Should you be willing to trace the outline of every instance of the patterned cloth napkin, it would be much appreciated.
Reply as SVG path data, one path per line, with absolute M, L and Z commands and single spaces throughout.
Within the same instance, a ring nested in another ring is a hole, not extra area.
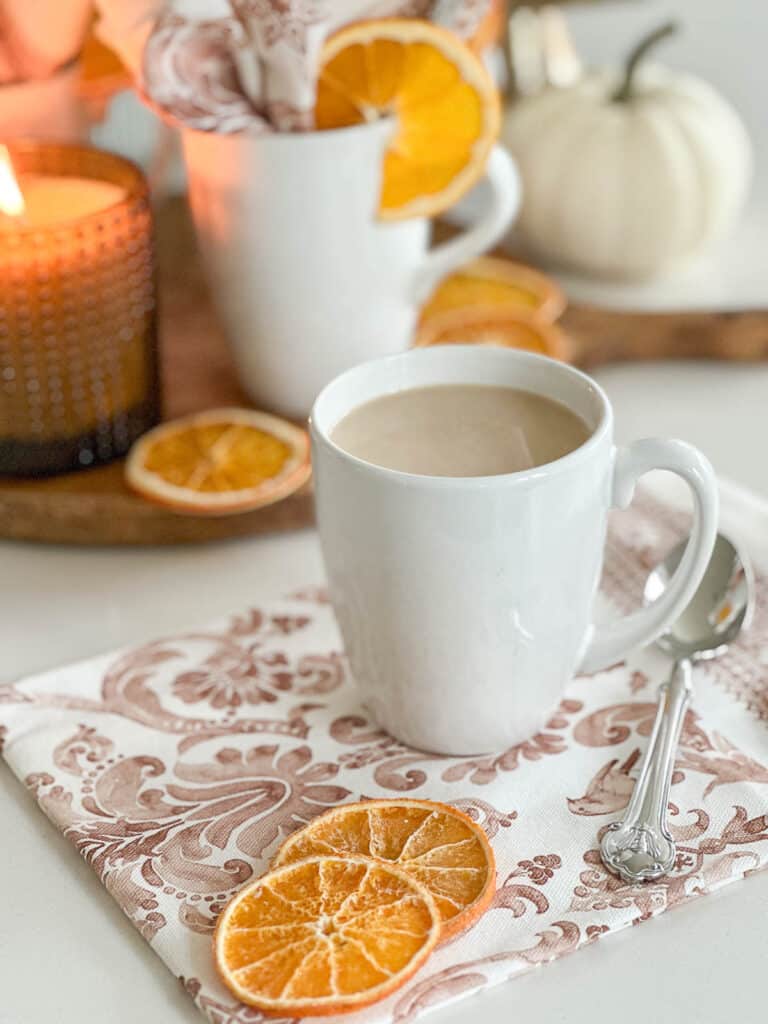
M 168 118 L 193 129 L 218 132 L 311 130 L 317 66 L 324 41 L 333 31 L 352 21 L 398 15 L 429 18 L 471 39 L 487 12 L 492 0 L 169 0 L 157 16 L 158 0 L 142 0 L 155 23 L 145 44 L 142 77 L 146 96 Z
M 768 861 L 768 652 L 768 507 L 741 490 L 724 490 L 724 523 L 757 564 L 758 605 L 753 627 L 723 659 L 696 668 L 694 708 L 684 726 L 671 797 L 672 826 L 679 852 L 674 872 L 665 880 L 642 886 L 626 885 L 604 871 L 597 850 L 598 833 L 625 808 L 653 720 L 655 689 L 668 667 L 661 655 L 647 651 L 592 677 L 575 679 L 544 731 L 496 756 L 438 757 L 407 748 L 377 730 L 366 715 L 347 673 L 324 589 L 313 586 L 216 624 L 0 687 L 0 717 L 5 759 L 42 808 L 80 851 L 135 925 L 214 1024 L 248 1024 L 262 1015 L 237 1003 L 216 979 L 211 954 L 212 923 L 232 892 L 265 869 L 283 837 L 335 803 L 408 794 L 454 803 L 483 824 L 499 861 L 498 887 L 492 907 L 473 930 L 437 951 L 417 976 L 395 995 L 352 1020 L 409 1022 L 426 1010 L 498 982 L 756 871 Z M 674 506 L 646 492 L 627 512 L 615 515 L 603 587 L 615 611 L 635 604 L 649 568 L 684 533 L 686 517 Z

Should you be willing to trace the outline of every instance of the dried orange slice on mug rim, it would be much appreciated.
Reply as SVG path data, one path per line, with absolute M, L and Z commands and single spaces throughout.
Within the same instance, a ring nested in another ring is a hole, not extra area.
M 481 176 L 500 127 L 500 101 L 494 81 L 479 57 L 457 35 L 424 19 L 388 18 L 351 23 L 327 39 L 321 58 L 314 122 L 319 130 L 342 128 L 392 117 L 392 134 L 384 154 L 379 214 L 383 220 L 435 215 L 456 202 Z
M 246 408 L 222 408 L 199 413 L 164 423 L 144 434 L 131 448 L 125 464 L 125 479 L 129 486 L 147 499 L 184 513 L 212 516 L 248 511 L 276 502 L 302 486 L 310 476 L 309 440 L 305 430 L 281 418 Z
M 269 1014 L 287 1017 L 330 1015 L 358 1010 L 389 995 L 405 983 L 425 961 L 439 940 L 440 915 L 430 891 L 410 874 L 395 864 L 357 856 L 319 856 L 282 866 L 267 873 L 237 893 L 220 915 L 214 937 L 214 958 L 222 981 L 240 1000 Z

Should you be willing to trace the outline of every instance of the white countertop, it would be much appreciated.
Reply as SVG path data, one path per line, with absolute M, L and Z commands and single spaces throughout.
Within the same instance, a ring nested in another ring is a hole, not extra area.
M 85 550 L 0 543 L 3 600 L 0 627 L 2 678 L 10 679 L 211 618 L 259 599 L 322 578 L 315 532 L 305 531 L 291 535 L 184 549 L 132 550 Z M 4 824 L 0 855 L 4 913 L 0 941 L 0 1024 L 194 1024 L 201 1018 L 178 984 L 127 921 L 91 871 L 8 771 L 0 771 L 0 819 Z M 434 1015 L 437 1024 L 459 1024 L 468 1013 L 491 1024 L 506 1024 L 512 1018 L 544 1024 L 588 1024 L 616 1019 L 610 1006 L 619 1007 L 621 1024 L 723 1024 L 735 1015 L 746 1024 L 765 1020 L 765 965 L 768 960 L 768 871 L 598 943 L 505 985 Z M 681 436 L 696 443 L 710 456 L 719 472 L 768 496 L 768 463 L 761 447 L 768 432 L 768 367 L 708 363 L 615 366 L 598 374 L 616 407 L 619 440 L 651 434 Z

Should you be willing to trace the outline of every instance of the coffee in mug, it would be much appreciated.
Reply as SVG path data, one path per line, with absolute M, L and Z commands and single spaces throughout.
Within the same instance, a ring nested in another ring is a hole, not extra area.
M 477 384 L 454 384 L 409 389 L 383 396 L 364 403 L 346 415 L 332 431 L 332 440 L 351 455 L 373 464 L 402 472 L 434 476 L 471 477 L 511 473 L 552 462 L 581 446 L 588 438 L 590 429 L 583 419 L 561 402 L 516 388 Z

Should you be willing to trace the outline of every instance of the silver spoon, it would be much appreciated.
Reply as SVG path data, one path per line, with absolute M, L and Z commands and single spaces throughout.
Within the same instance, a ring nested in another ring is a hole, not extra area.
M 610 825 L 601 839 L 601 857 L 606 867 L 627 882 L 635 883 L 653 880 L 666 875 L 674 865 L 676 849 L 667 825 L 667 805 L 676 751 L 684 716 L 692 695 L 692 663 L 717 657 L 725 652 L 750 617 L 753 601 L 753 578 L 748 562 L 727 538 L 718 533 L 711 558 L 702 581 L 688 606 L 667 634 L 657 641 L 658 647 L 676 660 L 669 679 L 659 687 L 657 711 L 645 759 L 624 818 Z M 649 575 L 645 588 L 645 600 L 652 601 L 665 589 L 682 556 L 685 546 L 682 542 Z

